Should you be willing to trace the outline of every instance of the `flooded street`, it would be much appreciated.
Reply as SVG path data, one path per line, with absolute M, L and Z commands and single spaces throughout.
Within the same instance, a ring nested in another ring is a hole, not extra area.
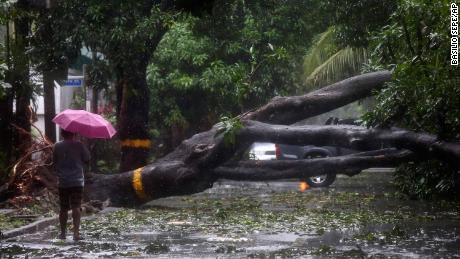
M 190 196 L 166 198 L 154 201 L 139 209 L 124 209 L 108 208 L 102 213 L 87 217 L 82 223 L 82 230 L 86 240 L 73 243 L 70 234 L 64 242 L 57 239 L 58 230 L 55 225 L 41 232 L 1 241 L 0 258 L 15 257 L 56 257 L 65 258 L 84 257 L 88 258 L 99 257 L 214 258 L 276 258 L 280 257 L 349 258 L 460 258 L 460 203 L 440 201 L 434 202 L 408 200 L 400 196 L 391 184 L 391 172 L 368 172 L 352 177 L 340 177 L 330 188 L 318 189 L 309 189 L 304 192 L 298 191 L 298 182 L 293 181 L 273 182 L 244 182 L 222 181 L 206 192 Z

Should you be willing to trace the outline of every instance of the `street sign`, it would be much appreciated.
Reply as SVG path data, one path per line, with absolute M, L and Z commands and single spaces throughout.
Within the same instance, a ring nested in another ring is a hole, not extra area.
M 82 84 L 83 80 L 81 79 L 69 79 L 64 81 L 63 86 L 68 87 L 82 87 Z

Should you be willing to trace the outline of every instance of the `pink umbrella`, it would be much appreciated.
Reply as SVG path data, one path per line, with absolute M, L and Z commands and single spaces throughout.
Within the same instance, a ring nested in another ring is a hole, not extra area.
M 109 122 L 99 115 L 82 110 L 74 110 L 68 109 L 56 115 L 52 121 L 58 125 L 63 129 L 71 132 L 78 133 L 83 136 L 90 138 L 110 138 L 117 132 Z

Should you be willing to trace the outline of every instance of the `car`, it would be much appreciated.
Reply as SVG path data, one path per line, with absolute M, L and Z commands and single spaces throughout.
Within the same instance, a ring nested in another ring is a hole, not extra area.
M 275 149 L 276 159 L 281 160 L 304 159 L 309 159 L 329 157 L 346 155 L 356 153 L 357 151 L 350 149 L 343 148 L 339 147 L 329 146 L 317 146 L 311 145 L 301 146 L 291 145 L 275 144 Z M 330 173 L 332 174 L 324 174 L 303 179 L 310 187 L 326 187 L 330 185 L 334 182 L 336 178 L 336 174 Z
M 249 156 L 251 159 L 260 160 L 282 160 L 305 159 L 311 159 L 315 158 L 339 156 L 351 154 L 358 152 L 356 150 L 332 146 L 321 146 L 307 145 L 303 146 L 268 143 L 260 143 L 256 142 L 250 147 Z M 303 179 L 310 187 L 326 187 L 332 184 L 336 178 L 336 174 L 325 174 L 311 177 Z M 357 125 L 358 123 L 355 119 L 350 119 L 341 120 L 332 117 L 326 121 L 325 125 L 336 124 Z
M 277 159 L 276 154 L 276 147 L 274 143 L 267 143 L 255 142 L 257 143 L 253 143 L 249 149 L 249 158 L 253 160 L 275 160 Z

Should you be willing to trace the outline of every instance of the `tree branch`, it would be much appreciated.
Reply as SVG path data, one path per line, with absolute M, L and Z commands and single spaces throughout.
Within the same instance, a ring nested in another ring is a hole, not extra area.
M 312 92 L 302 96 L 282 97 L 275 97 L 269 103 L 255 111 L 242 116 L 242 119 L 255 120 L 268 123 L 285 124 L 291 124 L 304 119 L 327 112 L 363 98 L 371 95 L 373 91 L 381 89 L 385 83 L 391 79 L 391 72 L 387 71 L 380 71 L 356 76 L 336 83 Z
M 372 167 L 386 167 L 395 166 L 403 162 L 414 160 L 415 156 L 412 152 L 405 150 L 396 150 L 383 150 L 344 156 L 323 158 L 295 160 L 276 160 L 254 161 L 245 161 L 232 165 L 228 165 L 216 168 L 214 172 L 217 178 L 236 180 L 259 181 L 269 180 L 288 179 L 293 178 L 300 179 L 329 173 L 353 175 L 362 170 Z
M 384 147 L 393 147 L 410 150 L 420 156 L 424 157 L 435 158 L 447 162 L 456 167 L 460 167 L 460 143 L 455 143 L 438 140 L 437 136 L 424 133 L 418 133 L 402 129 L 368 129 L 364 127 L 356 126 L 333 125 L 323 126 L 312 126 L 314 125 L 299 126 L 273 125 L 254 121 L 246 121 L 244 127 L 239 134 L 240 141 L 247 142 L 267 142 L 296 145 L 337 146 L 345 147 L 360 150 L 375 150 Z

